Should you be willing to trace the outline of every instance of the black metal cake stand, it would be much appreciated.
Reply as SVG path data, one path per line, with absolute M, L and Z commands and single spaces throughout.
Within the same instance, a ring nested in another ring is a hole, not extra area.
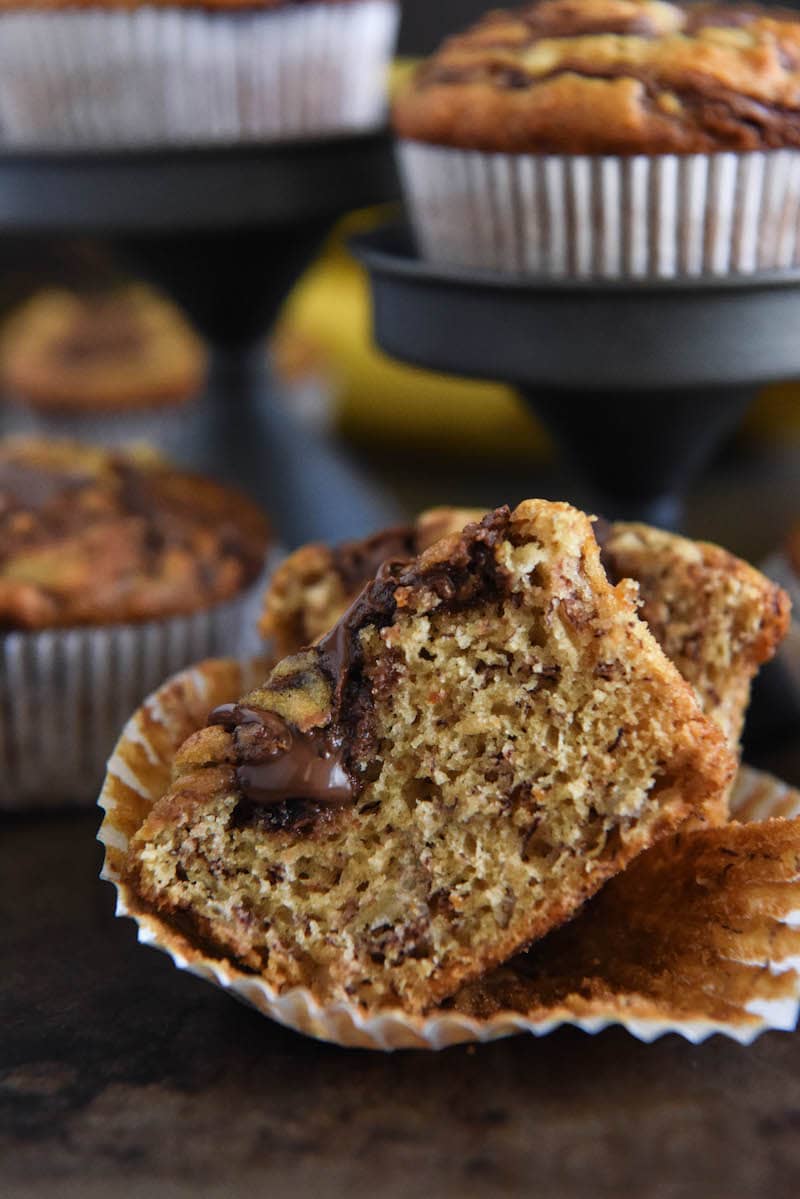
M 353 239 L 352 249 L 368 269 L 372 290 L 375 340 L 384 351 L 404 361 L 449 373 L 508 382 L 516 388 L 575 461 L 592 490 L 590 501 L 610 518 L 638 518 L 670 527 L 679 523 L 682 494 L 726 434 L 735 427 L 758 387 L 768 382 L 800 378 L 800 272 L 662 282 L 554 281 L 435 266 L 418 258 L 406 228 L 387 225 Z
M 20 242 L 86 235 L 111 242 L 142 273 L 154 279 L 180 302 L 212 346 L 211 386 L 215 399 L 217 449 L 262 501 L 275 509 L 283 539 L 290 543 L 312 536 L 355 531 L 356 512 L 373 505 L 364 532 L 380 517 L 372 491 L 365 496 L 352 472 L 329 457 L 323 463 L 312 439 L 306 447 L 288 446 L 293 435 L 269 413 L 265 430 L 263 397 L 267 384 L 263 338 L 287 294 L 337 217 L 354 208 L 396 199 L 397 184 L 390 140 L 384 131 L 265 145 L 69 153 L 0 151 L 0 235 Z M 302 493 L 286 494 L 288 464 L 306 460 L 310 471 L 322 471 L 339 504 L 330 527 L 321 529 L 302 512 Z M 269 454 L 265 436 L 279 443 Z

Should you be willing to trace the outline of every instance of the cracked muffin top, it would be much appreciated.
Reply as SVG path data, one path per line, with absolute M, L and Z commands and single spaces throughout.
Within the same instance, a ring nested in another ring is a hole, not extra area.
M 540 0 L 517 9 L 492 11 L 465 33 L 449 38 L 399 95 L 394 106 L 394 124 L 402 138 L 487 151 L 586 154 L 684 153 L 758 150 L 800 145 L 800 15 L 787 9 L 719 4 L 682 5 L 654 0 Z
M 138 621 L 190 613 L 231 597 L 258 577 L 270 538 L 267 523 L 258 509 L 243 496 L 203 478 L 179 471 L 149 453 L 113 453 L 75 443 L 30 439 L 8 439 L 0 444 L 0 628 L 33 629 Z

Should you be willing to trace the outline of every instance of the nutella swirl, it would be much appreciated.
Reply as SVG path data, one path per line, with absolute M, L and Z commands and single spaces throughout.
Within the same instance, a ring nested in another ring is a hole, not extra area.
M 320 804 L 341 804 L 353 800 L 355 792 L 353 782 L 343 763 L 340 747 L 331 744 L 331 739 L 321 732 L 302 733 L 274 713 L 233 704 L 225 704 L 213 710 L 209 717 L 209 724 L 217 724 L 236 734 L 240 728 L 254 725 L 267 731 L 266 744 L 259 754 L 260 760 L 240 761 L 236 769 L 237 784 L 243 796 L 256 805 L 275 805 L 298 799 L 308 800 Z

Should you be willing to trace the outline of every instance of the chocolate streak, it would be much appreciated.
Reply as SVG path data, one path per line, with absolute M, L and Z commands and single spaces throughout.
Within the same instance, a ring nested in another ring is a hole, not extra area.
M 324 674 L 332 689 L 331 713 L 324 728 L 303 732 L 276 713 L 237 704 L 221 705 L 210 714 L 208 723 L 221 725 L 232 733 L 237 757 L 236 778 L 242 797 L 256 806 L 272 808 L 302 801 L 318 805 L 318 810 L 354 801 L 367 781 L 366 772 L 375 755 L 376 741 L 372 725 L 373 683 L 365 674 L 359 632 L 369 626 L 383 628 L 393 621 L 397 608 L 397 592 L 423 589 L 438 598 L 440 608 L 452 610 L 470 605 L 483 596 L 499 595 L 506 575 L 494 557 L 494 546 L 507 535 L 510 512 L 507 507 L 490 514 L 479 524 L 466 526 L 459 546 L 445 562 L 386 561 L 335 625 L 313 648 L 317 668 Z M 274 825 L 285 829 L 293 824 L 289 814 Z
M 303 734 L 287 722 L 269 712 L 227 703 L 213 710 L 209 717 L 209 724 L 219 724 L 234 733 L 239 750 L 239 729 L 254 726 L 266 733 L 265 737 L 255 738 L 261 743 L 258 754 L 260 761 L 241 761 L 236 770 L 237 783 L 243 795 L 253 803 L 261 805 L 274 805 L 301 798 L 320 804 L 336 804 L 348 802 L 354 798 L 353 784 L 336 747 L 332 746 L 324 733 L 316 731 Z

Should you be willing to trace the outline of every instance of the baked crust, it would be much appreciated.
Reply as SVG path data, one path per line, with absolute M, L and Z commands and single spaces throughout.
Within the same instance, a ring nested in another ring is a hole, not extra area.
M 256 579 L 262 568 L 269 539 L 268 525 L 259 510 L 244 496 L 201 477 L 178 471 L 149 453 L 113 453 L 71 442 L 15 438 L 0 444 L 0 627 L 7 629 L 36 629 L 142 621 L 195 612 L 233 596 Z
M 788 9 L 716 4 L 680 5 L 659 0 L 544 0 L 518 9 L 492 11 L 465 33 L 449 38 L 394 100 L 394 128 L 403 138 L 445 146 L 491 151 L 560 154 L 642 154 L 757 150 L 800 146 L 800 16 Z
M 529 501 L 438 541 L 406 567 L 380 574 L 324 643 L 279 663 L 265 683 L 188 740 L 176 757 L 174 786 L 154 808 L 131 844 L 124 875 L 140 900 L 212 952 L 260 975 L 277 990 L 306 985 L 318 1000 L 423 1011 L 562 921 L 644 848 L 694 817 L 715 819 L 736 765 L 717 726 L 702 715 L 690 690 L 635 613 L 632 585 L 609 586 L 587 518 L 566 505 Z M 350 800 L 328 804 L 315 783 L 314 798 L 281 782 L 278 795 L 264 795 L 263 772 L 289 777 L 285 762 L 298 743 L 327 761 L 337 755 L 354 784 Z
M 4 386 L 8 396 L 43 412 L 78 414 L 142 410 L 180 404 L 198 393 L 206 371 L 206 354 L 201 342 L 171 304 L 141 284 L 91 298 L 53 289 L 37 295 L 12 316 L 4 328 L 0 350 Z
M 607 572 L 615 583 L 625 577 L 639 584 L 640 613 L 664 651 L 695 690 L 703 710 L 720 724 L 732 747 L 738 746 L 752 680 L 760 666 L 772 657 L 788 628 L 790 609 L 787 593 L 753 567 L 715 544 L 695 541 L 642 524 L 595 522 L 594 528 Z M 423 512 L 414 525 L 332 548 L 320 543 L 304 546 L 285 559 L 272 578 L 264 600 L 261 629 L 280 657 L 294 653 L 327 632 L 386 557 L 398 552 L 406 542 L 419 552 L 484 514 L 476 510 L 442 507 Z

